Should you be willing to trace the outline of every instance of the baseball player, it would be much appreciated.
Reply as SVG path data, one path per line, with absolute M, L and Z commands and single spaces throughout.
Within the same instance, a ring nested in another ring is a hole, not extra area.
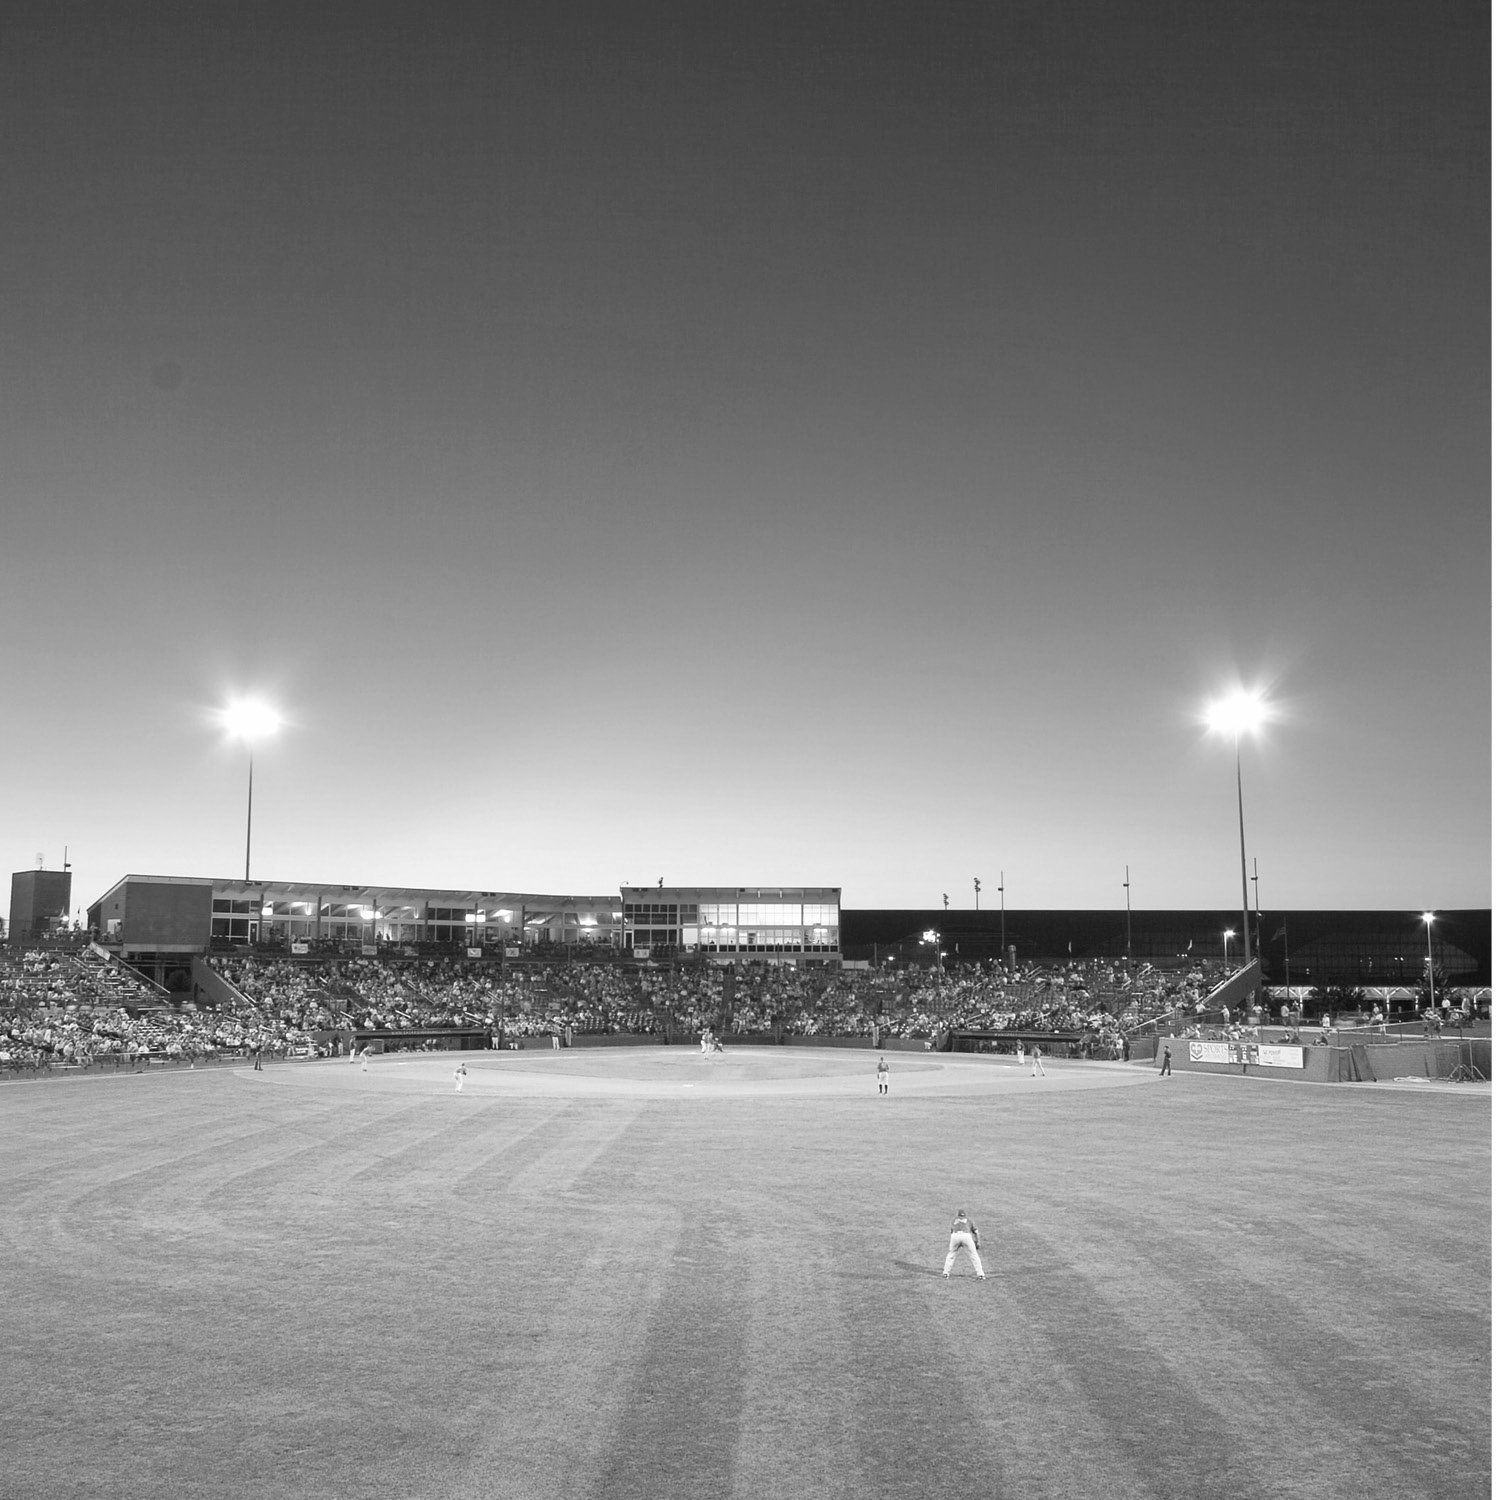
M 1046 1076 L 1045 1070 L 1042 1064 L 1042 1052 L 1039 1044 L 1033 1044 L 1031 1053 L 1032 1065 L 1031 1077 Z
M 944 1280 L 949 1278 L 959 1248 L 966 1249 L 978 1279 L 986 1279 L 979 1254 L 980 1232 L 961 1207 L 951 1226 L 949 1246 L 942 1273 Z
M 454 1074 L 455 1082 L 455 1093 L 461 1093 L 467 1073 L 466 1063 L 460 1062 L 456 1069 Z
M 882 1055 L 877 1066 L 877 1074 L 878 1094 L 883 1095 L 888 1093 L 889 1066 Z

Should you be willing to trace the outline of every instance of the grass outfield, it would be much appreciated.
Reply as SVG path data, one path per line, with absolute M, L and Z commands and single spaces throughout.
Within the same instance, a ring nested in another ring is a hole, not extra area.
M 0 1085 L 0 1348 L 0 1491 L 10 1500 L 50 1497 L 845 1497 L 1478 1497 L 1490 1494 L 1490 1109 L 1487 1091 L 1303 1085 L 1060 1063 L 1036 1081 L 1011 1064 L 892 1054 L 892 1095 L 877 1098 L 869 1053 L 769 1051 L 708 1060 L 684 1048 L 480 1055 L 458 1097 L 449 1061 L 383 1059 L 364 1072 L 344 1062 L 78 1078 Z M 939 1277 L 950 1218 L 961 1204 L 979 1223 L 988 1280 Z

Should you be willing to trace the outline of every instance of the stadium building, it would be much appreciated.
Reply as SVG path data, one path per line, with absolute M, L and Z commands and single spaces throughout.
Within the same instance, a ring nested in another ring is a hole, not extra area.
M 837 964 L 840 960 L 840 891 L 829 887 L 624 888 L 619 895 L 570 895 L 130 874 L 88 907 L 87 925 L 98 941 L 161 984 L 201 953 L 247 950 L 302 954 L 341 952 L 354 954 L 462 952 L 471 957 L 522 957 L 537 952 L 621 950 L 633 959 L 666 961 L 696 957 L 723 964 L 752 961 L 798 964 Z M 23 878 L 13 877 L 13 899 Z
M 580 895 L 130 874 L 88 907 L 87 923 L 95 939 L 158 983 L 210 952 L 379 955 L 467 954 L 479 958 L 612 954 L 630 961 L 816 966 L 958 963 L 989 959 L 1025 965 L 1095 959 L 1171 967 L 1202 962 L 1241 962 L 1239 911 L 846 910 L 838 886 L 622 887 L 617 895 Z M 1326 910 L 1252 913 L 1262 970 L 1270 984 L 1419 986 L 1425 981 L 1428 940 L 1439 974 L 1460 985 L 1488 985 L 1491 977 L 1491 911 L 1440 911 L 1430 934 L 1416 912 Z M 12 875 L 10 941 L 21 944 L 66 926 L 69 874 L 32 870 Z
M 838 963 L 840 959 L 841 893 L 838 887 L 624 887 L 621 892 L 623 947 L 641 959 L 700 954 L 718 962 L 761 961 L 798 965 Z
M 99 941 L 162 983 L 164 972 L 206 952 L 249 949 L 297 954 L 337 952 L 372 955 L 385 951 L 467 951 L 471 956 L 520 955 L 527 947 L 619 946 L 619 897 L 590 896 L 146 875 L 127 875 L 88 908 L 87 924 Z

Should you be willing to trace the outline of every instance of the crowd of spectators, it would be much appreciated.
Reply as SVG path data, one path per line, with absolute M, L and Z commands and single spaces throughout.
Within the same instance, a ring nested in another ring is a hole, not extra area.
M 390 1048 L 449 1045 L 462 1033 L 466 1045 L 519 1045 L 527 1039 L 613 1033 L 689 1038 L 709 1030 L 732 1037 L 904 1039 L 939 1045 L 950 1032 L 1053 1035 L 1078 1056 L 1121 1056 L 1131 1030 L 1161 1019 L 1200 1035 L 1231 1024 L 1231 1016 L 1207 1009 L 1207 997 L 1225 974 L 1216 966 L 1175 970 L 1093 961 L 1010 970 L 997 959 L 954 966 L 850 969 L 758 965 L 726 969 L 706 963 L 653 968 L 579 961 L 508 964 L 452 958 L 311 957 L 307 959 L 216 957 L 211 962 L 223 984 L 179 1007 L 98 949 L 69 953 L 41 951 L 0 956 L 0 1069 L 61 1064 L 143 1065 L 153 1058 L 189 1061 L 255 1053 L 282 1056 L 341 1053 L 368 1039 Z M 1275 1013 L 1232 1020 L 1274 1025 Z
M 773 965 L 727 970 L 711 965 L 640 968 L 580 962 L 500 966 L 449 959 L 390 960 L 349 958 L 301 964 L 217 959 L 215 965 L 247 1003 L 288 1023 L 398 1035 L 454 1028 L 492 1029 L 507 1043 L 531 1037 L 621 1033 L 690 1036 L 711 1028 L 731 1035 L 858 1036 L 934 1039 L 954 1029 L 1074 1033 L 1087 1050 L 1113 1053 L 1125 1025 L 1202 993 L 1211 978 L 1198 971 L 1170 978 L 1147 965 L 1127 974 L 1123 965 L 1082 964 L 1030 969 L 1013 975 L 998 961 L 945 970 L 832 970 Z

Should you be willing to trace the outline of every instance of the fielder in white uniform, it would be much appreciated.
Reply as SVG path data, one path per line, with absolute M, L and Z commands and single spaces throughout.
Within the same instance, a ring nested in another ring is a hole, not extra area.
M 986 1279 L 979 1254 L 979 1230 L 960 1207 L 951 1227 L 949 1246 L 942 1273 L 944 1280 L 949 1278 L 958 1251 L 961 1247 L 967 1251 L 978 1279 Z
M 461 1062 L 455 1070 L 454 1076 L 455 1080 L 455 1093 L 461 1093 L 467 1073 L 466 1065 Z

